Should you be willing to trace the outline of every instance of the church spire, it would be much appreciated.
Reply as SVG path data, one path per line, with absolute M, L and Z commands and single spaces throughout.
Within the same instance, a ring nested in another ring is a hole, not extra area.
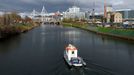
M 43 15 L 44 15 L 48 12 L 47 11 L 43 5 L 43 7 L 41 13 Z

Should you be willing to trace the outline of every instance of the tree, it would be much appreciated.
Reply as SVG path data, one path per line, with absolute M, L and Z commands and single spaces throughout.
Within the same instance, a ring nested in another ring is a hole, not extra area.
M 12 24 L 20 22 L 18 21 L 21 20 L 21 16 L 19 16 L 16 12 L 12 12 L 10 15 L 11 21 Z
M 27 23 L 33 22 L 32 21 L 32 19 L 30 17 L 26 16 L 24 21 Z
M 0 25 L 3 25 L 3 16 L 0 16 Z
M 7 25 L 15 25 L 13 24 L 20 22 L 18 20 L 22 19 L 20 18 L 22 17 L 16 14 L 18 13 L 13 12 L 11 13 L 5 13 L 3 16 L 3 21 L 4 23 L 2 24 Z

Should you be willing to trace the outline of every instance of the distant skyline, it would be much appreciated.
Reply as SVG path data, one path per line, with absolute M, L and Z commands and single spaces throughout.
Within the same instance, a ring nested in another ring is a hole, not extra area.
M 102 13 L 104 5 L 104 0 L 0 0 L 0 11 L 14 11 L 27 12 L 27 11 L 29 12 L 33 10 L 34 9 L 38 11 L 41 11 L 43 5 L 45 6 L 48 12 L 51 12 L 58 11 L 58 10 L 62 12 L 63 11 L 67 10 L 70 7 L 74 5 L 74 1 L 75 1 L 75 5 L 80 7 L 83 11 L 87 11 L 88 9 L 88 11 L 92 10 L 92 8 L 95 8 L 97 12 L 98 11 L 101 11 Z M 113 6 L 114 10 L 123 9 L 134 9 L 133 4 L 134 6 L 134 1 L 132 0 L 109 0 L 111 1 L 107 0 L 106 0 L 108 5 L 109 5 L 109 4 Z M 94 3 L 95 3 L 95 7 L 94 7 Z

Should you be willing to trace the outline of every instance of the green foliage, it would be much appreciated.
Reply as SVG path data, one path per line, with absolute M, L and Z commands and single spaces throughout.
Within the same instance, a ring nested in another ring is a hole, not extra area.
M 35 26 L 31 25 L 27 25 L 23 24 L 16 24 L 18 25 L 8 26 L 4 25 L 0 26 L 0 32 L 4 34 L 9 33 L 9 34 L 12 33 L 10 34 L 15 33 L 20 33 L 26 31 L 27 31 Z
M 96 29 L 100 32 L 108 33 L 121 36 L 125 36 L 134 37 L 134 30 L 124 29 L 118 29 L 114 28 L 116 29 L 110 28 L 99 27 Z
M 69 22 L 73 22 L 73 19 L 72 18 L 66 19 L 68 18 L 64 18 L 63 21 L 63 22 L 68 23 Z
M 88 24 L 87 23 L 79 22 L 74 22 L 70 23 L 61 23 L 65 26 L 70 26 L 80 28 L 87 28 L 88 26 Z
M 6 13 L 2 16 L 0 16 L 0 34 L 3 36 L 0 36 L 1 37 L 9 36 L 9 35 L 21 33 L 29 30 L 38 25 L 34 23 L 31 18 L 27 17 L 24 19 L 23 19 L 18 15 L 14 12 L 9 14 L 8 12 L 6 15 Z
M 10 13 L 6 13 L 2 16 L 1 20 L 1 24 L 4 25 L 10 25 L 14 24 L 16 20 L 20 20 L 22 18 L 14 12 L 11 13 L 9 14 Z
M 85 19 L 73 18 L 64 18 L 62 21 L 62 22 L 67 23 L 75 23 L 82 22 L 86 22 L 86 20 Z

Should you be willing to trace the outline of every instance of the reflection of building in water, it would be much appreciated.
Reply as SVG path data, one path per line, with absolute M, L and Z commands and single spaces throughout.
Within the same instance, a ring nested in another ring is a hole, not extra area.
M 66 33 L 65 31 L 65 36 L 68 37 L 69 42 L 74 43 L 75 43 L 79 42 L 80 32 L 72 31 L 67 31 Z
M 73 8 L 69 8 L 66 12 L 63 12 L 63 17 L 66 18 L 77 18 L 81 19 L 85 18 L 85 12 L 81 12 L 79 7 L 75 6 L 71 7 Z

